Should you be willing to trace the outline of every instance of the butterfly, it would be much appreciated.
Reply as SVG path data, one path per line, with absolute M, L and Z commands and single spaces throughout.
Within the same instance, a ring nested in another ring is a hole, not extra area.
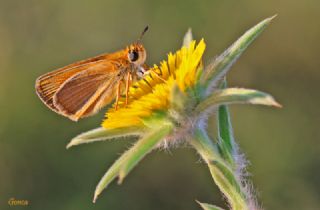
M 128 92 L 132 81 L 141 78 L 148 71 L 145 62 L 147 54 L 145 49 L 141 42 L 142 37 L 148 29 L 148 25 L 143 31 L 137 41 L 123 49 L 113 53 L 108 53 L 77 62 L 71 64 L 45 74 L 37 78 L 35 85 L 36 92 L 42 102 L 52 110 L 76 122 L 81 118 L 90 116 L 96 113 L 103 107 L 109 104 L 115 99 L 115 109 L 118 109 L 119 98 L 124 91 L 126 95 L 126 106 L 128 102 Z M 120 88 L 125 84 L 125 89 Z

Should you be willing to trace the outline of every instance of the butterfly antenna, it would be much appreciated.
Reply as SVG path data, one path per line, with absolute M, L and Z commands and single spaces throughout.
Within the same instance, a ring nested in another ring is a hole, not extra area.
M 150 26 L 146 26 L 142 32 L 138 40 L 136 41 L 139 42 L 142 40 L 142 38 L 147 31 L 148 31 L 149 27 Z

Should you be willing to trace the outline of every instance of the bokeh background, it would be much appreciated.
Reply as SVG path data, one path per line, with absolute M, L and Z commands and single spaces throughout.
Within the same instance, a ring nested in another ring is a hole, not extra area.
M 196 39 L 205 38 L 207 43 L 206 60 L 220 53 L 247 29 L 268 16 L 279 14 L 276 19 L 245 53 L 233 68 L 228 77 L 229 85 L 258 89 L 271 93 L 284 107 L 280 109 L 258 106 L 239 105 L 230 107 L 236 137 L 243 151 L 251 162 L 249 169 L 255 187 L 259 195 L 259 202 L 267 209 L 305 209 L 309 210 L 320 209 L 320 148 L 319 115 L 320 99 L 319 90 L 320 74 L 319 70 L 320 0 L 275 0 L 263 1 L 247 0 L 157 1 L 139 0 L 131 1 L 109 0 L 100 1 L 60 0 L 53 1 L 35 0 L 22 1 L 16 0 L 0 0 L 0 7 L 0 209 L 44 209 L 48 210 L 103 209 L 161 210 L 166 209 L 200 209 L 194 199 L 224 206 L 223 199 L 198 155 L 191 148 L 182 148 L 153 152 L 133 171 L 120 187 L 114 182 L 93 206 L 91 201 L 96 184 L 107 169 L 118 156 L 134 142 L 130 140 L 103 142 L 80 146 L 66 151 L 65 146 L 71 138 L 82 132 L 99 126 L 105 111 L 76 123 L 58 115 L 46 108 L 34 93 L 34 82 L 39 75 L 72 62 L 106 52 L 113 52 L 136 40 L 141 31 L 147 25 L 151 26 L 143 41 L 148 51 L 148 64 L 156 63 L 165 58 L 167 53 L 180 47 L 184 33 L 191 27 Z M 7 203 L 11 197 L 30 201 L 29 207 L 10 207 Z

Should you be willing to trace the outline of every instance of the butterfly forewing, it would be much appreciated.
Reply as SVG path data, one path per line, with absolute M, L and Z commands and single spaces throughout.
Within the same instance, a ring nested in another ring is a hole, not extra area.
M 67 80 L 65 82 L 56 92 L 53 97 L 53 103 L 56 108 L 64 115 L 68 117 L 73 120 L 78 120 L 79 118 L 93 114 L 97 111 L 103 106 L 111 101 L 114 97 L 115 93 L 114 89 L 119 81 L 118 71 L 111 62 L 105 61 L 91 67 L 85 71 L 80 72 Z M 100 103 L 102 100 L 106 102 L 102 104 Z M 106 100 L 107 97 L 110 100 Z
M 106 104 L 111 102 L 115 94 L 115 88 L 120 79 L 118 76 L 122 63 L 120 58 L 123 53 L 117 52 L 117 53 L 101 55 L 93 58 L 78 62 L 48 73 L 38 78 L 36 82 L 36 92 L 43 102 L 50 108 L 58 113 L 68 117 L 73 120 L 78 120 L 79 118 L 93 114 Z
M 53 100 L 53 96 L 63 83 L 68 79 L 78 73 L 98 64 L 99 63 L 104 60 L 107 56 L 105 53 L 104 55 L 100 55 L 93 58 L 88 59 L 77 62 L 56 70 L 45 74 L 39 77 L 36 81 L 36 91 L 41 100 L 45 103 L 48 107 L 57 111 L 56 107 L 54 107 Z

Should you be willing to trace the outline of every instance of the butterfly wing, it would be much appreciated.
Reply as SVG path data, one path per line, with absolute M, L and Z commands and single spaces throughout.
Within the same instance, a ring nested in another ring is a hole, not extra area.
M 64 67 L 48 73 L 41 76 L 36 80 L 36 86 L 35 84 L 36 92 L 37 94 L 42 101 L 51 109 L 57 112 L 58 111 L 54 105 L 53 102 L 53 96 L 63 83 L 68 79 L 78 73 L 97 65 L 105 60 L 108 56 L 108 54 L 104 54 L 88 59 L 84 60 L 68 65 Z
M 94 65 L 84 71 L 78 73 L 66 80 L 53 96 L 53 106 L 57 109 L 59 113 L 70 118 L 71 119 L 76 121 L 82 117 L 88 116 L 94 114 L 101 108 L 112 101 L 115 96 L 116 92 L 115 90 L 117 85 L 121 78 L 119 75 L 119 68 L 113 62 L 109 61 L 105 61 Z

